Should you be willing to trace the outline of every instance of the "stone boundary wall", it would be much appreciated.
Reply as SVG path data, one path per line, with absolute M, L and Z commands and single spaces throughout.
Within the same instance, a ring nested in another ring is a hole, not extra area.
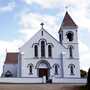
M 37 83 L 37 84 L 41 83 L 45 83 L 45 82 L 44 78 L 0 78 L 0 83 Z M 82 85 L 86 85 L 87 81 L 87 79 L 77 79 L 63 78 L 52 78 L 52 83 L 65 84 L 71 84 Z
M 82 85 L 86 85 L 87 81 L 87 79 L 78 78 L 74 79 L 75 78 L 71 79 L 73 78 L 53 78 L 53 83 L 64 83 L 73 84 Z
M 43 79 L 41 78 L 0 78 L 0 83 L 43 83 Z

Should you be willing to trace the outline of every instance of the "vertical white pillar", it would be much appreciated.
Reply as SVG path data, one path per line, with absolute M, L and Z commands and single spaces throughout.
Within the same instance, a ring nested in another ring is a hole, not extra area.
M 43 83 L 46 83 L 46 76 L 43 76 Z

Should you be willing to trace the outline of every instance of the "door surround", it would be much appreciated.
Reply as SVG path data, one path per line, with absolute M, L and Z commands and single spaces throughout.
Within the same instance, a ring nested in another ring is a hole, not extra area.
M 49 62 L 45 60 L 41 60 L 39 61 L 38 61 L 36 65 L 37 73 L 38 77 L 46 76 L 46 79 L 48 79 L 50 75 L 50 69 L 51 67 L 49 63 L 47 63 Z M 41 71 L 42 71 L 42 72 L 41 73 Z M 41 75 L 40 76 L 40 74 L 41 74 Z

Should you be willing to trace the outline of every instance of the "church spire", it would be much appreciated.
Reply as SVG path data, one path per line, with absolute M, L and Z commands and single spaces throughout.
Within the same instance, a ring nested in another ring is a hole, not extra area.
M 68 27 L 71 28 L 69 27 L 76 28 L 77 28 L 77 26 L 71 17 L 66 10 L 66 13 L 64 17 L 63 21 L 61 25 L 61 29 L 63 27 Z
M 63 36 L 63 31 L 66 29 L 73 29 L 71 30 L 77 29 L 78 26 L 77 26 L 71 17 L 68 13 L 67 10 L 63 20 L 60 28 L 58 34 L 59 32 L 59 39 L 61 44 L 62 44 Z

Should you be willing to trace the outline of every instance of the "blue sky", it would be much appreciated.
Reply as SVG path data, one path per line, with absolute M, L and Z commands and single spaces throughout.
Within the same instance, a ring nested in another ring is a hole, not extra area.
M 87 1 L 86 3 L 86 0 L 49 0 L 0 0 L 0 58 L 1 68 L 5 59 L 6 51 L 9 52 L 14 52 L 18 51 L 18 48 L 37 32 L 41 28 L 40 23 L 43 22 L 45 23 L 44 28 L 57 39 L 58 39 L 58 33 L 57 33 L 59 29 L 64 16 L 66 11 L 67 10 L 73 19 L 79 27 L 78 29 L 79 41 L 80 62 L 80 67 L 83 69 L 88 70 L 88 69 L 90 66 L 90 41 L 89 43 L 90 35 L 90 5 L 90 1 L 88 0 Z M 67 9 L 64 7 L 68 6 L 68 8 Z

